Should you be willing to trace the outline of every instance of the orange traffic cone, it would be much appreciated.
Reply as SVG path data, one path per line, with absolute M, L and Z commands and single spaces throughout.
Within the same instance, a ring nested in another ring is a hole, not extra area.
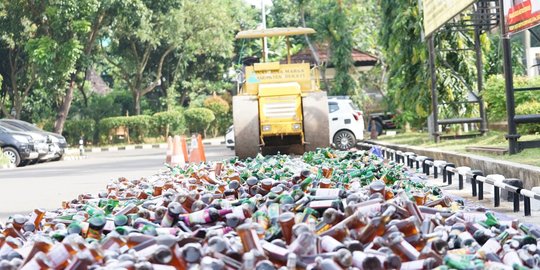
M 174 138 L 173 143 L 173 151 L 171 159 L 171 164 L 172 166 L 176 166 L 180 165 L 181 166 L 185 164 L 185 160 L 182 158 L 181 149 L 181 141 L 180 136 L 176 135 Z
M 200 158 L 202 162 L 206 162 L 206 159 L 204 147 L 202 140 L 202 136 L 199 134 L 197 138 L 199 153 Z
M 166 156 L 166 164 L 171 165 L 172 154 L 173 150 L 173 140 L 171 136 L 169 136 L 167 140 L 168 146 L 167 145 Z
M 189 162 L 192 163 L 199 163 L 201 162 L 199 154 L 198 147 L 197 137 L 194 135 L 192 135 L 190 143 Z
M 206 160 L 202 139 L 201 135 L 196 136 L 194 134 L 191 139 L 191 149 L 189 157 L 189 162 L 196 163 L 205 162 Z
M 189 162 L 189 157 L 187 145 L 185 136 L 181 136 L 181 144 L 183 156 L 183 159 L 185 163 Z

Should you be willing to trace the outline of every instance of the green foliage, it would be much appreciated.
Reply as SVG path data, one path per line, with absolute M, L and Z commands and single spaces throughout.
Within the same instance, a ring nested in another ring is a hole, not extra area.
M 77 145 L 79 140 L 81 136 L 85 138 L 85 140 L 93 139 L 96 128 L 96 122 L 92 119 L 82 119 L 80 120 L 66 120 L 65 127 L 63 133 L 67 141 L 71 145 Z
M 521 115 L 534 114 L 538 114 L 540 111 L 540 100 L 532 100 L 525 102 L 517 106 L 516 107 L 516 114 Z M 536 134 L 540 133 L 540 123 L 532 123 L 528 124 L 522 124 L 518 125 L 518 132 L 521 134 Z
M 331 61 L 336 71 L 336 73 L 330 93 L 332 95 L 349 95 L 353 94 L 356 87 L 356 82 L 349 73 L 353 65 L 352 56 L 351 56 L 353 44 L 351 24 L 349 20 L 348 15 L 345 11 L 342 5 L 335 1 L 331 1 L 327 7 L 329 10 L 326 23 L 328 26 L 328 35 L 330 38 Z
M 190 108 L 185 110 L 184 117 L 185 115 L 186 123 L 190 133 L 202 133 L 206 134 L 206 131 L 211 123 L 215 120 L 215 116 L 211 109 L 204 108 Z
M 0 166 L 10 165 L 9 164 L 10 162 L 8 157 L 5 155 L 4 154 L 1 148 L 0 149 Z
M 153 125 L 159 133 L 155 135 L 162 135 L 166 136 L 184 134 L 186 126 L 184 115 L 181 109 L 176 109 L 178 110 L 167 111 L 155 113 L 152 117 L 152 121 Z
M 488 78 L 485 84 L 485 88 L 483 93 L 483 97 L 486 104 L 488 119 L 498 121 L 506 119 L 506 94 L 504 77 L 501 75 L 495 75 Z M 521 91 L 514 94 L 516 107 L 524 108 L 526 102 L 540 102 L 540 93 L 537 91 Z M 540 78 L 514 77 L 514 87 L 518 88 L 525 87 L 536 87 L 540 86 Z M 538 114 L 538 111 L 534 112 Z
M 134 98 L 135 114 L 141 114 L 140 104 L 141 98 L 161 85 L 167 93 L 172 94 L 170 89 L 183 91 L 179 94 L 183 100 L 187 93 L 182 92 L 194 81 L 205 81 L 203 79 L 215 81 L 221 80 L 225 65 L 229 63 L 232 55 L 234 38 L 233 31 L 239 27 L 233 19 L 232 8 L 237 6 L 234 1 L 224 0 L 203 0 L 199 1 L 181 0 L 159 1 L 159 5 L 147 0 L 137 4 L 127 4 L 126 9 L 121 11 L 116 20 L 116 27 L 109 37 L 112 42 L 106 49 L 108 61 L 116 78 L 121 79 L 133 94 Z
M 145 137 L 148 133 L 150 126 L 151 128 L 152 117 L 148 115 L 137 115 L 139 116 L 115 117 L 111 117 L 102 119 L 99 124 L 100 132 L 100 139 L 102 140 L 107 139 L 111 142 L 111 135 L 116 129 L 123 128 L 127 128 L 129 134 L 129 138 L 134 138 L 136 142 L 143 142 Z
M 483 47 L 484 51 L 484 68 L 485 76 L 487 77 L 492 75 L 503 74 L 503 54 L 502 45 L 499 32 L 495 34 L 489 35 L 489 41 L 487 45 Z M 514 76 L 522 75 L 526 74 L 526 68 L 523 62 L 524 52 L 523 42 L 520 35 L 515 35 L 511 40 L 512 64 L 513 72 Z
M 422 16 L 418 10 L 418 1 L 402 0 L 396 1 L 381 1 L 381 20 L 380 43 L 389 69 L 388 80 L 388 99 L 389 107 L 401 112 L 398 116 L 406 115 L 414 117 L 414 123 L 421 123 L 429 114 L 430 95 L 429 86 L 428 57 L 426 45 L 421 39 L 422 27 Z
M 223 135 L 226 131 L 228 127 L 232 124 L 232 115 L 230 111 L 230 107 L 228 103 L 222 98 L 218 96 L 212 96 L 205 99 L 204 103 L 204 107 L 211 110 L 215 116 L 215 120 L 211 123 L 210 127 L 210 131 L 215 138 L 218 135 Z
M 397 1 L 381 1 L 381 13 L 382 19 L 380 41 L 389 72 L 388 77 L 388 99 L 390 108 L 395 108 L 400 113 L 398 117 L 401 122 L 408 121 L 401 116 L 412 116 L 412 124 L 416 126 L 423 125 L 431 111 L 430 74 L 429 70 L 427 40 L 422 40 L 423 22 L 423 15 L 419 10 L 417 1 L 401 0 Z M 476 78 L 475 53 L 464 49 L 474 47 L 474 38 L 472 32 L 446 31 L 439 31 L 434 35 L 436 78 L 437 82 L 436 87 L 440 103 L 445 102 L 447 106 L 439 108 L 441 114 L 450 117 L 464 117 L 475 113 L 476 108 L 468 104 L 456 103 L 466 100 L 470 92 L 476 93 Z M 482 35 L 481 40 L 486 41 L 487 37 Z

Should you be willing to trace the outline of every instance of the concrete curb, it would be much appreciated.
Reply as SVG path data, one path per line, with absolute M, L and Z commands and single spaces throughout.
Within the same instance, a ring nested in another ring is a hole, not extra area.
M 499 174 L 503 175 L 507 178 L 517 178 L 523 180 L 524 188 L 530 189 L 533 187 L 540 186 L 540 167 L 499 160 L 492 158 L 469 154 L 464 154 L 450 151 L 446 151 L 434 148 L 425 148 L 393 144 L 379 141 L 366 140 L 367 143 L 383 146 L 404 152 L 413 152 L 417 154 L 430 157 L 438 160 L 442 160 L 456 164 L 456 166 L 465 166 L 483 171 L 484 175 L 493 174 Z
M 203 140 L 203 145 L 225 145 L 225 141 L 208 141 L 204 142 Z
M 127 150 L 146 149 L 167 149 L 168 145 L 167 143 L 163 143 L 159 144 L 149 144 L 133 145 L 119 146 L 103 147 L 99 147 L 85 148 L 84 152 L 89 153 L 110 152 L 114 152 Z M 203 140 L 203 145 L 208 146 L 212 146 L 225 145 L 225 140 Z M 66 148 L 66 154 L 71 155 L 79 155 L 79 148 Z
M 86 155 L 81 156 L 79 155 L 69 155 L 67 156 L 63 156 L 62 159 L 63 161 L 80 160 L 86 159 L 89 157 Z
M 169 146 L 166 144 L 146 144 L 142 145 L 133 145 L 121 146 L 101 147 L 85 148 L 84 152 L 88 153 L 89 152 L 93 153 L 106 152 L 114 152 L 127 150 L 144 149 L 165 149 Z M 66 154 L 71 155 L 78 155 L 79 153 L 79 149 L 77 148 L 70 148 L 66 149 Z

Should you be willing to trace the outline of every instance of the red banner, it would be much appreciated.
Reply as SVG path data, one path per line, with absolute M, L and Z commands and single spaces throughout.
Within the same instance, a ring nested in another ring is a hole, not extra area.
M 540 24 L 540 0 L 504 0 L 505 6 L 506 31 L 511 34 L 527 29 Z

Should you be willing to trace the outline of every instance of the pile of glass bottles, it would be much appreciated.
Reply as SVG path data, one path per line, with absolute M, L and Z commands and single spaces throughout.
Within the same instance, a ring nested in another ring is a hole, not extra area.
M 14 215 L 0 230 L 0 269 L 282 269 L 525 269 L 539 267 L 540 250 L 536 249 L 540 231 L 515 221 L 502 222 L 491 212 L 483 213 L 481 218 L 463 209 L 462 203 L 452 200 L 438 188 L 430 186 L 415 172 L 364 151 L 348 152 L 322 149 L 293 158 L 285 155 L 267 156 L 244 160 L 232 159 L 221 162 L 194 164 L 170 168 L 147 179 L 119 179 L 108 184 L 105 190 L 96 194 L 82 194 L 72 201 L 66 201 L 55 211 L 34 210 L 30 215 Z

